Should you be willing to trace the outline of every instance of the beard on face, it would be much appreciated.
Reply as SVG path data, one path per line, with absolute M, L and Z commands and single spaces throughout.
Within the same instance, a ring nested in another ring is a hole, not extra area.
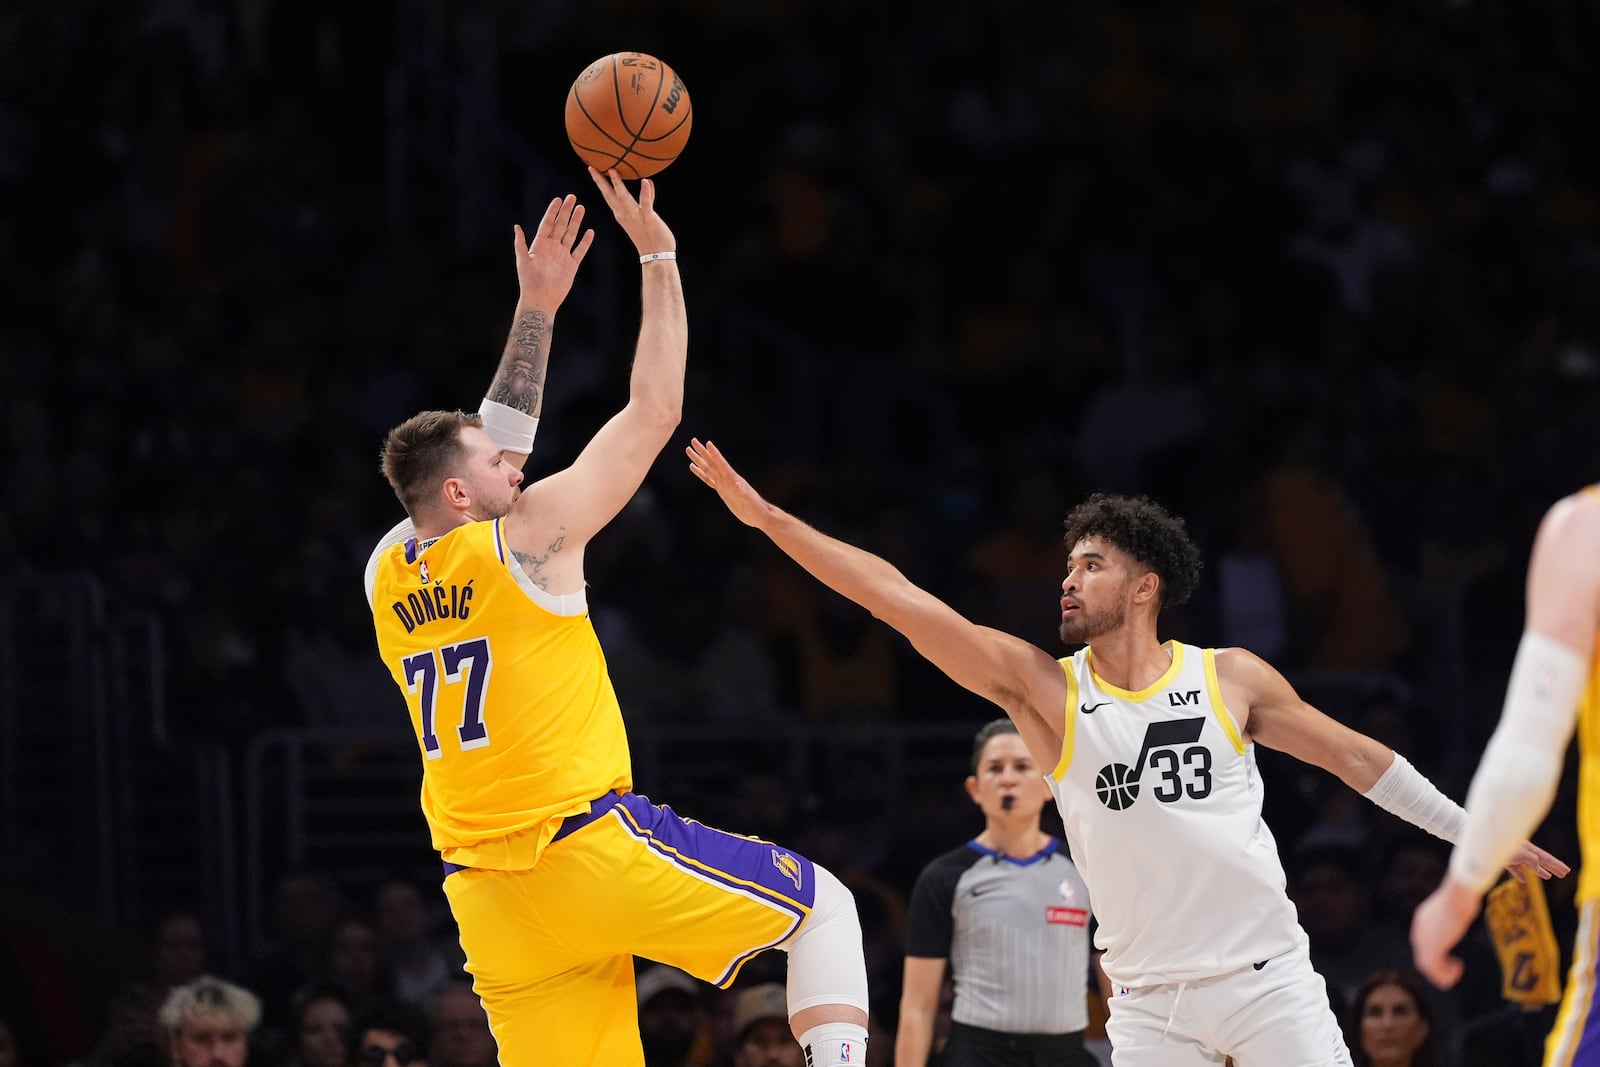
M 1073 617 L 1061 620 L 1058 632 L 1063 644 L 1084 644 L 1118 627 L 1126 620 L 1127 610 L 1125 605 L 1120 608 L 1108 608 L 1093 612 L 1085 605 Z

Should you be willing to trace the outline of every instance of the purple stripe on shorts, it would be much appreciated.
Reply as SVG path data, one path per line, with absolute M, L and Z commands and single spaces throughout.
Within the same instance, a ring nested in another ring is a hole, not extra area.
M 757 895 L 804 918 L 814 902 L 814 873 L 812 863 L 800 854 L 767 841 L 724 832 L 678 816 L 670 807 L 653 805 L 642 795 L 627 793 L 620 799 L 624 825 L 673 862 L 707 879 Z
M 1586 1006 L 1586 1012 L 1577 1046 L 1570 1063 L 1572 1067 L 1600 1067 L 1600 1011 L 1596 1011 L 1595 999 L 1591 991 L 1590 1003 Z M 1595 979 L 1592 975 L 1589 980 L 1592 988 Z

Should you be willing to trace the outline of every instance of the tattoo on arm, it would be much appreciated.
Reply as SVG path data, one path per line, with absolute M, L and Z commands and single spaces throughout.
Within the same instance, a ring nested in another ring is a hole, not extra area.
M 548 358 L 548 319 L 543 311 L 534 310 L 524 313 L 514 324 L 495 377 L 487 394 L 489 399 L 529 414 L 539 409 Z
M 542 569 L 555 553 L 560 551 L 564 545 L 564 532 L 554 540 L 543 554 L 537 554 L 513 550 L 513 554 L 525 573 L 540 589 L 548 591 L 548 578 L 543 574 Z

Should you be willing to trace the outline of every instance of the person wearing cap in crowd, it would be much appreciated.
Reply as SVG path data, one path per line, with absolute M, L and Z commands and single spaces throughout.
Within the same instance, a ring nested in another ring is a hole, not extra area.
M 168 1037 L 170 1054 L 175 1067 L 244 1067 L 248 1057 L 248 1038 L 261 1019 L 260 1000 L 247 990 L 212 976 L 204 975 L 191 982 L 173 988 L 162 1005 L 158 1018 Z
M 803 1050 L 794 1037 L 789 1026 L 785 989 L 781 983 L 772 982 L 753 986 L 741 991 L 735 1001 L 732 1024 L 733 1039 L 732 1054 L 732 1067 L 805 1067 Z
M 697 1041 L 705 1031 L 707 1021 L 702 996 L 702 984 L 686 972 L 666 965 L 657 965 L 639 974 L 636 981 L 639 1035 L 643 1048 L 646 1067 L 687 1067 L 696 1062 L 693 1055 Z

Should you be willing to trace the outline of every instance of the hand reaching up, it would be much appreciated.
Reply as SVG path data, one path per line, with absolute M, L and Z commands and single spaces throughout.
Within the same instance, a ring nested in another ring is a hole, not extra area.
M 551 201 L 530 243 L 520 225 L 514 226 L 516 263 L 519 286 L 519 300 L 524 306 L 554 312 L 569 293 L 579 266 L 589 250 L 595 235 L 592 229 L 580 233 L 585 210 L 573 195 Z
M 601 173 L 590 166 L 589 173 L 619 224 L 628 235 L 641 255 L 655 252 L 676 251 L 676 241 L 671 231 L 655 211 L 655 191 L 653 182 L 650 178 L 641 179 L 638 199 L 634 198 L 614 169 Z

